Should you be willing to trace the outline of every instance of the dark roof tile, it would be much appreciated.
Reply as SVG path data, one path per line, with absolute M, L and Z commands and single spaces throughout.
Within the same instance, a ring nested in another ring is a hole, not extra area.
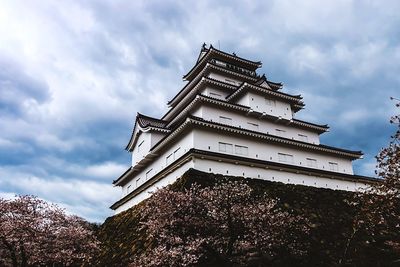
M 158 119 L 143 115 L 143 114 L 138 113 L 137 116 L 137 120 L 139 124 L 142 128 L 148 127 L 148 126 L 160 128 L 166 128 L 166 126 L 168 122 L 163 120 Z

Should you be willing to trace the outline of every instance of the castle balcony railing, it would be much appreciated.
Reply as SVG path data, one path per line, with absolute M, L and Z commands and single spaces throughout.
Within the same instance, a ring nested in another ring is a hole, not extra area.
M 256 72 L 255 71 L 251 71 L 244 68 L 233 65 L 219 60 L 213 59 L 211 59 L 210 62 L 218 66 L 223 67 L 227 69 L 232 70 L 239 73 L 244 74 L 248 76 L 259 78 L 260 76 L 256 74 Z

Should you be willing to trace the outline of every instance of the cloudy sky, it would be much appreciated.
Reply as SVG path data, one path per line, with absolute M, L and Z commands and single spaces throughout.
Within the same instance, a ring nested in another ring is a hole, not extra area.
M 305 1 L 106 1 L 0 1 L 0 197 L 11 197 L 16 194 L 32 194 L 61 205 L 70 212 L 78 214 L 89 220 L 100 222 L 112 213 L 108 208 L 120 195 L 119 189 L 112 187 L 111 182 L 130 166 L 130 154 L 123 150 L 129 139 L 136 112 L 160 117 L 167 109 L 165 104 L 184 84 L 181 77 L 193 66 L 203 41 L 228 52 L 235 52 L 240 56 L 264 62 L 260 73 L 265 73 L 269 79 L 285 83 L 285 92 L 303 95 L 307 108 L 298 113 L 298 118 L 331 125 L 331 132 L 321 137 L 324 144 L 365 151 L 365 158 L 354 163 L 357 174 L 374 175 L 374 155 L 387 144 L 393 129 L 388 122 L 389 117 L 397 112 L 389 96 L 400 96 L 400 1 L 394 1 Z

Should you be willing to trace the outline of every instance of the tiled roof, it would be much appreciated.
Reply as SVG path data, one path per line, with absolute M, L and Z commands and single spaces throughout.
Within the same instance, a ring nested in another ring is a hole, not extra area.
M 137 116 L 137 121 L 142 128 L 148 127 L 148 126 L 160 128 L 165 128 L 168 122 L 158 119 L 143 115 L 143 114 L 138 113 Z
M 243 65 L 250 70 L 254 71 L 258 68 L 263 64 L 259 61 L 257 62 L 246 59 L 239 57 L 235 54 L 232 55 L 230 54 L 217 49 L 210 45 L 211 46 L 207 49 L 204 45 L 199 54 L 204 53 L 204 54 L 201 58 L 199 55 L 199 58 L 197 62 L 187 74 L 183 76 L 184 79 L 188 79 L 190 80 L 194 73 L 198 72 L 199 69 L 203 67 L 203 65 L 207 62 L 212 58 L 217 56 L 225 58 L 237 62 L 237 64 Z
M 233 58 L 240 61 L 245 62 L 248 64 L 255 66 L 257 68 L 261 67 L 262 64 L 261 61 L 254 61 L 243 58 L 236 55 L 235 53 L 231 54 L 225 52 L 221 50 L 214 48 L 211 44 L 209 50 L 213 50 L 217 53 L 225 56 L 231 58 Z
M 130 140 L 129 141 L 125 148 L 128 151 L 132 151 L 134 143 L 136 126 L 136 122 L 138 123 L 141 128 L 152 127 L 154 131 L 155 130 L 158 130 L 157 129 L 161 131 L 167 132 L 170 130 L 165 126 L 167 125 L 167 121 L 162 120 L 147 116 L 143 115 L 144 114 L 137 113 L 136 119 L 135 121 L 135 125 L 131 134 Z
M 265 82 L 273 89 L 277 89 L 277 90 L 282 88 L 283 84 L 281 83 L 274 82 L 270 81 L 266 78 L 265 74 L 263 74 L 258 81 L 257 81 L 253 84 L 259 86 L 264 82 Z
M 323 130 L 328 130 L 329 128 L 330 127 L 326 124 L 322 125 L 323 124 L 318 124 L 305 121 L 297 119 L 294 119 L 293 117 L 293 122 L 300 124 L 304 124 L 314 126 L 318 128 L 321 128 Z
M 226 96 L 226 101 L 231 101 L 236 97 L 250 89 L 251 89 L 265 93 L 266 93 L 272 96 L 288 100 L 292 103 L 293 103 L 295 108 L 300 108 L 304 106 L 304 103 L 301 101 L 302 99 L 301 95 L 292 95 L 274 90 L 270 90 L 266 88 L 256 85 L 245 82 L 244 82 L 238 87 L 239 88 L 230 94 L 230 95 Z
M 201 73 L 197 78 L 193 80 L 188 83 L 169 101 L 168 102 L 169 105 L 183 93 L 187 88 L 191 87 L 192 89 L 202 82 L 207 82 L 223 86 L 223 87 L 228 88 L 234 90 L 238 87 L 223 81 L 217 80 L 209 77 L 204 74 L 206 73 Z M 191 91 L 189 91 L 184 95 L 180 97 L 182 98 L 187 94 Z M 167 115 L 169 111 L 163 117 L 163 118 Z M 206 67 L 207 69 L 207 66 L 211 66 L 212 65 L 207 65 Z

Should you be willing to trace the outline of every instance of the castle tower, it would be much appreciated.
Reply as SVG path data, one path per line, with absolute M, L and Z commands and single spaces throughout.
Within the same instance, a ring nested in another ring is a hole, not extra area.
M 359 151 L 353 151 L 321 144 L 319 136 L 328 130 L 328 125 L 321 125 L 296 119 L 295 114 L 305 107 L 301 96 L 284 93 L 282 84 L 268 80 L 265 75 L 259 76 L 255 70 L 261 67 L 261 63 L 239 57 L 235 54 L 229 54 L 204 44 L 193 68 L 183 78 L 188 82 L 168 103 L 170 110 L 160 119 L 149 117 L 138 113 L 130 140 L 126 148 L 132 155 L 132 166 L 112 184 L 122 187 L 123 197 L 110 207 L 118 213 L 131 207 L 149 196 L 150 192 L 172 183 L 190 168 L 206 172 L 237 176 L 332 189 L 355 191 L 371 182 L 372 178 L 354 175 L 352 161 L 361 158 L 363 154 Z

